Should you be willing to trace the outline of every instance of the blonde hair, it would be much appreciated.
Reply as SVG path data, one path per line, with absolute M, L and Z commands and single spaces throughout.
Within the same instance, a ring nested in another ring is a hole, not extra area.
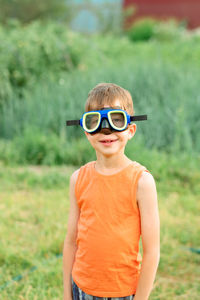
M 132 98 L 130 92 L 127 90 L 115 84 L 111 83 L 101 83 L 97 85 L 89 92 L 87 100 L 85 106 L 85 111 L 97 110 L 101 109 L 104 105 L 109 105 L 107 106 L 113 107 L 114 104 L 116 100 L 119 100 L 122 109 L 126 111 L 131 115 L 134 115 L 134 111 Z

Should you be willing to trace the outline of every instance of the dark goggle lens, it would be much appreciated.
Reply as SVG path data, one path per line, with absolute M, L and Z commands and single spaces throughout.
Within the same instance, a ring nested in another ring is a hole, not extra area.
M 119 129 L 120 129 L 124 128 L 125 124 L 125 117 L 124 113 L 116 112 L 116 113 L 114 112 L 110 114 L 111 119 L 112 123 L 114 126 L 115 127 Z
M 90 114 L 86 115 L 85 119 L 85 123 L 86 129 L 91 130 L 93 130 L 98 126 L 99 122 L 99 114 L 97 114 L 93 113 L 95 114 Z

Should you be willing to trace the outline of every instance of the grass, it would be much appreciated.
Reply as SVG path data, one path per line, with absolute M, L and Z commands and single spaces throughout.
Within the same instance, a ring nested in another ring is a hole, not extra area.
M 136 114 L 148 114 L 148 122 L 141 124 L 141 135 L 146 146 L 150 149 L 154 146 L 161 151 L 190 153 L 194 150 L 198 152 L 200 147 L 200 122 L 199 118 L 200 102 L 200 89 L 199 85 L 200 77 L 199 69 L 200 61 L 200 41 L 198 35 L 186 34 L 183 39 L 179 37 L 160 42 L 159 38 L 144 42 L 131 42 L 127 36 L 115 36 L 111 34 L 102 35 L 98 34 L 89 36 L 69 31 L 65 25 L 49 22 L 44 26 L 39 22 L 34 22 L 26 26 L 14 25 L 0 28 L 0 35 L 5 42 L 2 47 L 0 58 L 2 69 L 0 83 L 0 157 L 5 163 L 32 164 L 78 164 L 86 159 L 82 157 L 72 162 L 71 154 L 77 147 L 73 140 L 82 137 L 81 129 L 76 127 L 66 128 L 65 120 L 80 118 L 84 110 L 84 104 L 91 89 L 100 82 L 113 82 L 129 90 L 132 95 Z M 76 146 L 69 148 L 73 151 L 64 152 L 71 143 Z M 171 30 L 162 33 L 169 33 L 174 34 Z M 177 28 L 173 28 L 175 36 Z
M 70 176 L 77 167 L 71 166 L 52 167 L 44 166 L 20 166 L 16 167 L 2 166 L 0 170 L 0 196 L 1 200 L 0 207 L 0 217 L 1 221 L 0 232 L 1 237 L 0 258 L 0 286 L 20 274 L 24 275 L 21 280 L 13 282 L 1 290 L 1 299 L 9 300 L 20 299 L 32 300 L 49 299 L 62 299 L 63 292 L 62 273 L 62 258 L 55 255 L 62 253 L 63 244 L 67 228 L 67 218 L 69 209 L 68 186 Z M 193 253 L 188 250 L 189 247 L 199 248 L 199 236 L 198 232 L 199 222 L 199 213 L 200 173 L 196 164 L 188 157 L 177 159 L 173 157 L 168 157 L 164 154 L 155 152 L 148 155 L 152 157 L 152 161 L 147 162 L 147 153 L 137 157 L 137 161 L 145 165 L 150 170 L 156 181 L 158 196 L 161 225 L 161 258 L 153 290 L 150 300 L 167 299 L 191 299 L 195 300 L 199 299 L 200 286 L 199 282 L 200 274 L 199 266 L 200 260 L 199 254 Z M 34 266 L 38 267 L 34 271 L 29 272 Z
M 135 62 L 126 62 L 120 65 L 86 72 L 78 71 L 63 78 L 64 84 L 47 81 L 35 86 L 34 92 L 27 92 L 25 99 L 14 99 L 5 105 L 0 121 L 0 159 L 7 163 L 52 165 L 65 164 L 79 164 L 86 160 L 90 159 L 90 151 L 86 150 L 89 145 L 84 141 L 80 143 L 80 138 L 84 136 L 83 130 L 79 127 L 74 126 L 70 127 L 65 126 L 66 120 L 79 119 L 84 111 L 84 105 L 88 91 L 98 83 L 103 81 L 116 83 L 129 90 L 133 96 L 135 114 L 147 114 L 148 120 L 144 122 L 137 122 L 136 140 L 141 136 L 144 145 L 150 149 L 154 147 L 161 151 L 177 153 L 199 151 L 200 145 L 200 122 L 199 118 L 200 100 L 199 96 L 200 92 L 199 83 L 200 75 L 196 68 L 188 69 L 184 67 L 178 68 L 172 65 L 161 62 L 149 62 L 143 65 Z
M 49 134 L 54 141 L 52 146 L 60 158 L 52 157 L 48 158 L 48 163 L 66 163 L 62 156 L 62 151 L 58 148 L 56 138 L 66 141 L 81 137 L 82 133 L 81 129 L 74 126 L 65 128 L 65 120 L 81 118 L 88 93 L 98 82 L 113 82 L 129 90 L 132 95 L 136 114 L 148 114 L 148 121 L 137 123 L 144 141 L 149 148 L 156 146 L 160 151 L 165 150 L 169 152 L 173 148 L 175 152 L 187 151 L 189 154 L 193 149 L 199 152 L 200 144 L 199 132 L 200 128 L 199 114 L 200 106 L 200 90 L 199 83 L 200 79 L 199 66 L 199 44 L 174 42 L 170 43 L 142 43 L 132 44 L 125 39 L 121 39 L 124 43 L 124 52 L 118 39 L 113 40 L 109 37 L 105 37 L 105 42 L 101 43 L 100 37 L 96 37 L 97 47 L 104 57 L 99 60 L 98 56 L 92 59 L 92 66 L 83 61 L 82 67 L 75 69 L 69 73 L 65 72 L 55 73 L 55 77 L 51 77 L 47 69 L 44 75 L 28 89 L 23 90 L 23 96 L 19 97 L 14 93 L 2 107 L 0 111 L 0 159 L 15 161 L 15 157 L 24 158 L 31 164 L 47 164 L 40 156 L 34 163 L 28 154 L 37 151 L 42 152 L 49 144 Z M 7 141 L 12 143 L 13 153 L 10 158 L 4 156 Z M 22 154 L 19 149 L 24 140 L 26 154 Z M 91 59 L 88 54 L 87 60 Z M 22 158 L 19 164 L 23 163 Z

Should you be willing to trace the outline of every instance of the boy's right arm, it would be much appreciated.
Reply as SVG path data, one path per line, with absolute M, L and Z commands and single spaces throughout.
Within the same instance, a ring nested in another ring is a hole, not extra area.
M 72 175 L 70 181 L 70 191 L 69 195 L 70 199 L 70 208 L 69 212 L 68 221 L 67 234 L 64 242 L 63 253 L 63 278 L 64 296 L 63 300 L 72 300 L 72 292 L 71 277 L 71 273 L 77 248 L 76 244 L 77 230 L 78 221 L 80 212 L 77 203 L 75 195 L 75 185 L 78 177 L 79 171 L 80 170 L 76 170 Z

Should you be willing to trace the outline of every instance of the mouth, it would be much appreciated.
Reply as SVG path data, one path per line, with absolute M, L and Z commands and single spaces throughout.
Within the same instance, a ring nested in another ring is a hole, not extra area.
M 109 145 L 110 144 L 111 144 L 117 141 L 117 139 L 103 139 L 105 140 L 100 140 L 100 143 Z

